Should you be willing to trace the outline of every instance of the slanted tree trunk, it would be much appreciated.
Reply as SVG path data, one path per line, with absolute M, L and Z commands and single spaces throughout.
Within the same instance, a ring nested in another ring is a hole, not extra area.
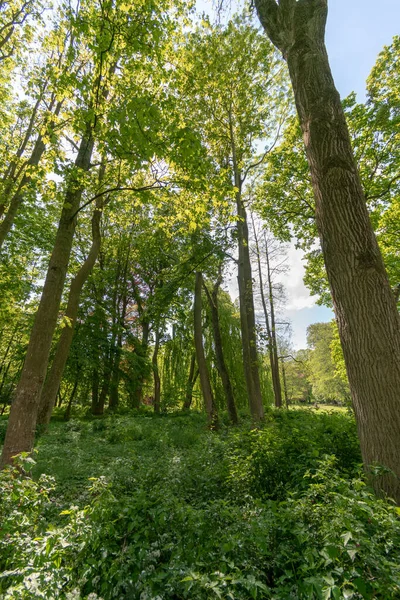
M 52 339 L 56 325 L 76 224 L 76 214 L 78 210 L 83 190 L 83 185 L 79 180 L 81 173 L 89 170 L 94 143 L 90 127 L 87 134 L 82 138 L 78 154 L 75 163 L 75 172 L 71 175 L 68 185 L 61 217 L 52 254 L 50 260 L 41 298 L 32 330 L 24 365 L 11 407 L 7 430 L 1 460 L 1 466 L 12 463 L 12 457 L 21 452 L 29 452 L 33 449 L 38 408 L 42 389 L 46 373 Z
M 93 268 L 100 250 L 101 239 L 100 224 L 103 206 L 100 197 L 92 215 L 92 244 L 87 257 L 74 278 L 71 283 L 66 311 L 65 315 L 67 322 L 61 333 L 57 346 L 53 362 L 43 388 L 40 402 L 37 423 L 42 426 L 46 427 L 50 421 L 51 416 L 61 382 L 62 377 L 72 341 L 79 308 L 79 303 L 81 291 Z M 101 181 L 103 177 L 100 173 L 99 180 Z
M 218 293 L 222 280 L 222 275 L 220 270 L 218 278 L 210 294 L 210 292 L 205 284 L 204 287 L 211 311 L 211 317 L 217 367 L 222 383 L 227 406 L 228 414 L 232 424 L 237 425 L 238 419 L 234 396 L 232 385 L 228 370 L 226 366 L 223 350 L 218 307 Z
M 194 337 L 196 356 L 199 372 L 201 389 L 205 405 L 209 426 L 214 429 L 218 424 L 218 417 L 214 399 L 207 365 L 204 352 L 202 332 L 202 297 L 201 299 L 203 277 L 201 273 L 197 271 L 195 282 L 194 307 Z
M 184 404 L 183 406 L 183 410 L 189 410 L 191 407 L 193 396 L 193 391 L 197 378 L 199 374 L 199 370 L 196 367 L 196 353 L 193 353 L 191 360 L 188 379 L 186 386 L 186 392 Z
M 160 333 L 159 326 L 156 326 L 155 335 L 155 343 L 152 358 L 152 365 L 154 385 L 154 411 L 156 414 L 160 414 L 161 392 L 161 382 L 159 373 L 158 362 L 158 357 L 160 342 Z
M 373 481 L 377 490 L 383 490 L 400 504 L 400 320 L 395 301 L 371 224 L 341 102 L 332 77 L 324 40 L 327 14 L 327 0 L 280 0 L 278 5 L 275 0 L 254 0 L 261 23 L 272 41 L 280 50 L 287 61 L 311 173 L 316 205 L 316 221 L 332 296 L 354 407 L 364 465 L 368 472 L 371 463 L 378 463 L 392 470 L 394 475 L 388 473 Z

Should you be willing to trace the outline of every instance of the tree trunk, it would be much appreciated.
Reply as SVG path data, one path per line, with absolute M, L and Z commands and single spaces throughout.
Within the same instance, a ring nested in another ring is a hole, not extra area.
M 238 222 L 237 226 L 238 234 L 238 253 L 239 257 L 238 266 L 238 279 L 241 325 L 244 369 L 249 403 L 251 414 L 254 420 L 258 421 L 264 419 L 264 413 L 259 376 L 255 317 L 252 276 L 249 246 L 249 237 L 246 211 L 241 196 L 240 188 L 237 194 L 237 208 Z
M 114 306 L 116 313 L 117 320 L 115 324 L 117 329 L 115 353 L 110 389 L 109 409 L 114 411 L 118 407 L 119 401 L 120 364 L 122 352 L 123 332 L 126 316 L 128 302 L 127 289 L 127 276 L 130 264 L 130 247 L 127 253 L 122 277 L 116 283 L 118 286 L 118 282 L 122 287 L 122 298 L 117 295 L 116 302 Z
M 52 254 L 50 260 L 41 298 L 32 330 L 24 365 L 11 407 L 7 430 L 1 460 L 1 466 L 12 463 L 12 457 L 21 452 L 31 452 L 34 443 L 37 414 L 42 388 L 46 373 L 52 339 L 56 325 L 73 239 L 76 223 L 76 216 L 83 190 L 83 185 L 79 181 L 80 173 L 89 170 L 94 143 L 93 136 L 89 135 L 82 138 L 78 154 L 75 163 L 75 171 L 69 180 L 61 217 Z
M 252 275 L 249 246 L 249 237 L 246 211 L 242 197 L 242 187 L 243 181 L 239 167 L 236 152 L 235 136 L 231 113 L 229 114 L 230 139 L 232 155 L 234 184 L 236 189 L 237 225 L 238 243 L 238 279 L 242 343 L 244 370 L 249 406 L 253 420 L 258 421 L 264 419 L 264 412 L 259 374 L 255 317 L 253 291 Z
M 191 360 L 188 379 L 186 386 L 186 392 L 184 404 L 183 406 L 183 410 L 189 410 L 191 407 L 193 396 L 193 391 L 197 378 L 199 374 L 199 369 L 195 370 L 196 364 L 196 353 L 193 353 Z
M 218 426 L 218 417 L 212 390 L 204 352 L 202 333 L 202 297 L 201 299 L 203 277 L 201 273 L 197 271 L 195 282 L 194 307 L 194 336 L 196 355 L 199 372 L 201 389 L 205 405 L 209 425 L 212 429 Z
M 93 268 L 97 258 L 100 249 L 101 239 L 100 224 L 102 212 L 102 202 L 97 202 L 92 218 L 92 245 L 90 249 L 89 254 L 71 283 L 66 311 L 65 315 L 67 322 L 62 331 L 57 346 L 53 362 L 49 373 L 44 385 L 41 396 L 37 423 L 46 427 L 50 421 L 51 416 L 59 388 L 72 341 L 79 308 L 79 303 L 81 291 Z M 103 178 L 99 176 L 100 181 Z
M 109 410 L 114 411 L 116 410 L 119 404 L 119 394 L 120 372 L 121 348 L 118 340 L 116 349 L 115 350 L 115 355 L 110 383 L 109 404 L 108 406 Z
M 288 396 L 287 387 L 286 373 L 284 361 L 282 358 L 282 374 L 283 384 L 285 403 L 287 409 L 289 406 L 289 400 Z
M 363 192 L 339 95 L 335 87 L 328 60 L 324 39 L 327 14 L 327 0 L 281 1 L 278 6 L 274 0 L 254 0 L 261 22 L 272 41 L 282 52 L 288 64 L 311 173 L 316 205 L 316 219 L 353 401 L 364 465 L 368 472 L 370 464 L 378 463 L 392 470 L 394 475 L 388 473 L 373 481 L 377 490 L 383 490 L 400 504 L 400 318 L 369 217 Z
M 156 326 L 155 340 L 155 344 L 153 353 L 152 358 L 152 364 L 154 384 L 154 412 L 159 415 L 160 412 L 161 390 L 161 384 L 158 366 L 158 356 L 160 341 L 160 332 L 158 327 Z
M 111 345 L 110 350 L 110 355 L 106 357 L 103 378 L 100 393 L 101 394 L 97 393 L 96 402 L 92 402 L 92 414 L 96 416 L 100 416 L 104 414 L 105 404 L 110 392 L 111 381 L 113 366 L 113 362 L 112 355 L 113 345 Z
M 99 402 L 99 377 L 98 364 L 93 370 L 92 375 L 92 381 L 91 404 L 91 412 L 94 416 L 97 414 Z
M 68 421 L 70 419 L 71 415 L 72 404 L 78 387 L 79 381 L 79 370 L 78 370 L 74 384 L 73 389 L 70 396 L 66 410 L 63 417 L 64 421 Z
M 222 343 L 222 339 L 219 319 L 218 300 L 218 293 L 222 280 L 221 271 L 210 295 L 210 292 L 205 284 L 204 287 L 210 307 L 214 342 L 217 368 L 222 382 L 227 405 L 228 414 L 232 424 L 237 425 L 238 419 L 233 390 L 228 370 L 225 362 Z
M 268 311 L 264 292 L 264 285 L 261 262 L 260 249 L 254 222 L 253 215 L 252 220 L 256 249 L 257 260 L 260 290 L 262 304 L 267 332 L 268 342 L 268 349 L 275 403 L 275 407 L 281 408 L 282 404 L 282 396 L 279 372 L 279 365 L 276 340 L 275 329 L 274 304 L 271 285 L 272 285 L 269 261 L 268 250 L 267 245 L 266 247 L 269 291 L 270 311 Z M 271 318 L 271 326 L 270 323 L 270 316 Z
M 268 291 L 271 325 L 270 331 L 271 337 L 271 345 L 274 369 L 273 370 L 273 382 L 275 397 L 275 405 L 278 409 L 282 407 L 282 396 L 279 372 L 279 362 L 277 341 L 276 332 L 275 307 L 271 270 L 270 263 L 270 258 L 268 244 L 266 236 L 265 237 L 265 250 L 267 266 Z
M 134 392 L 130 396 L 130 404 L 132 408 L 139 408 L 143 400 L 143 389 L 145 381 L 144 373 L 139 373 L 137 377 L 138 380 Z M 150 328 L 150 322 L 143 318 L 142 323 L 142 338 L 141 343 L 139 348 L 140 356 L 145 360 L 147 356 L 148 347 L 148 343 Z

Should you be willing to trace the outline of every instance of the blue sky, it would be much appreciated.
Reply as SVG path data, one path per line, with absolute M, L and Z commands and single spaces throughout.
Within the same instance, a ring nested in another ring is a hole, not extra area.
M 343 98 L 353 91 L 357 93 L 359 101 L 363 101 L 365 94 L 365 82 L 383 46 L 390 44 L 393 36 L 400 33 L 400 0 L 339 0 L 330 0 L 326 37 L 326 41 L 332 70 L 337 88 Z M 286 313 L 292 323 L 292 341 L 296 349 L 306 346 L 306 329 L 309 324 L 320 321 L 329 321 L 333 316 L 333 312 L 324 307 L 320 307 L 315 304 L 315 299 L 311 298 L 302 281 L 303 271 L 301 255 L 293 246 L 289 249 L 290 272 L 284 282 L 287 288 L 288 306 Z M 212 0 L 197 0 L 197 8 L 212 13 Z M 235 6 L 235 0 L 231 3 Z

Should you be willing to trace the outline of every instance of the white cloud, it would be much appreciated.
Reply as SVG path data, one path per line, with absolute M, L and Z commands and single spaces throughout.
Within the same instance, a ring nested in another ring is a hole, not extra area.
M 305 308 L 313 308 L 316 304 L 317 296 L 311 296 L 309 291 L 303 281 L 305 269 L 303 261 L 304 253 L 300 250 L 295 248 L 294 241 L 288 247 L 288 264 L 289 268 L 287 272 L 280 277 L 280 281 L 285 287 L 287 299 L 286 312 L 301 310 Z

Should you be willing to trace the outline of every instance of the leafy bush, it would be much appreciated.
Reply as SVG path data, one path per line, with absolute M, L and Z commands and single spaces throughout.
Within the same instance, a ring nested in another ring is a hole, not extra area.
M 321 457 L 324 448 L 331 448 L 355 426 L 347 416 L 314 415 L 297 412 L 292 415 L 272 416 L 265 428 L 255 431 L 222 429 L 218 434 L 207 431 L 202 415 L 156 419 L 147 416 L 107 418 L 104 430 L 82 429 L 80 437 L 60 423 L 41 441 L 36 479 L 22 477 L 11 468 L 0 473 L 0 508 L 3 522 L 0 532 L 0 566 L 4 572 L 0 580 L 1 598 L 89 598 L 147 600 L 216 600 L 266 600 L 391 599 L 400 597 L 400 524 L 397 509 L 384 501 L 376 499 L 363 480 L 354 476 L 358 458 L 357 447 L 347 440 L 347 452 L 337 457 Z M 123 433 L 124 441 L 109 441 L 109 432 L 117 429 Z M 44 468 L 57 474 L 57 480 L 37 474 Z M 99 472 L 107 474 L 83 485 L 84 478 Z M 71 442 L 70 448 L 59 442 L 60 429 Z M 297 460 L 300 466 L 292 473 Z
M 351 475 L 358 470 L 361 460 L 360 450 L 353 418 L 345 413 L 316 413 L 301 411 L 275 411 L 266 425 L 260 429 L 254 429 L 247 432 L 238 431 L 230 450 L 230 481 L 235 497 L 250 495 L 257 498 L 268 499 L 284 499 L 290 490 L 303 488 L 309 484 L 304 475 L 309 469 L 316 468 L 319 460 L 323 455 L 332 454 L 336 456 L 338 469 L 343 473 Z

